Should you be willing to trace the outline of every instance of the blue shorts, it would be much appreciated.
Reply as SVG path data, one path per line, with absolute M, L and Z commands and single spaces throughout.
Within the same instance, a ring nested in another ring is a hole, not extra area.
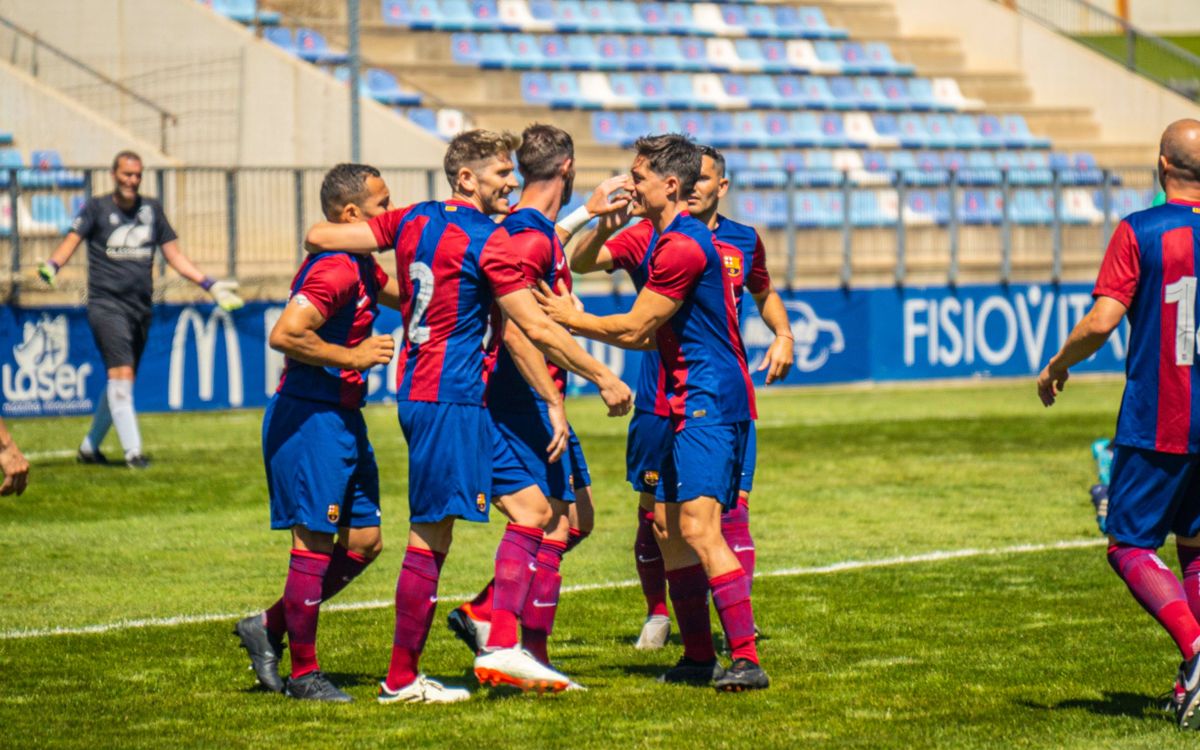
M 545 448 L 551 440 L 552 430 L 548 415 L 543 407 L 535 411 L 516 412 L 492 409 L 491 414 L 498 439 L 497 449 L 493 457 L 493 476 L 491 488 L 493 496 L 509 495 L 530 486 L 537 485 L 546 497 L 574 502 L 576 487 L 590 486 L 590 477 L 580 444 L 574 430 L 570 430 L 568 447 L 558 461 L 549 464 Z
M 1124 446 L 1115 446 L 1105 532 L 1121 544 L 1153 549 L 1161 547 L 1170 531 L 1179 536 L 1190 537 L 1200 534 L 1200 474 L 1197 470 L 1200 456 L 1171 454 Z
M 667 460 L 674 432 L 671 419 L 648 412 L 636 411 L 630 422 L 627 441 L 627 480 L 636 492 L 656 493 L 663 466 Z M 752 492 L 757 456 L 757 441 L 755 424 L 751 422 L 739 485 L 740 490 L 747 493 Z
M 265 412 L 262 433 L 263 452 L 270 498 L 271 529 L 282 529 L 302 526 L 313 532 L 333 534 L 341 527 L 361 528 L 380 526 L 381 518 L 378 469 L 361 410 L 277 394 L 270 401 Z
M 450 517 L 479 522 L 488 521 L 493 454 L 496 440 L 490 415 L 482 405 L 407 401 L 399 401 L 398 406 L 399 421 L 408 446 L 409 458 L 409 493 L 410 523 L 434 523 Z
M 749 420 L 735 423 L 704 425 L 689 427 L 674 433 L 669 460 L 664 465 L 656 496 L 657 502 L 685 502 L 701 497 L 713 497 L 727 510 L 737 505 L 748 438 L 753 423 Z

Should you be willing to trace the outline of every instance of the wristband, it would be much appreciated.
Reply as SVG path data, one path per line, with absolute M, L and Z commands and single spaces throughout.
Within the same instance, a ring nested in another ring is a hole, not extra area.
M 212 286 L 216 283 L 216 280 L 210 276 L 205 276 L 199 283 L 198 281 L 200 287 L 206 292 L 210 290 Z
M 581 229 L 593 218 L 585 206 L 580 206 L 573 211 L 567 216 L 561 219 L 557 222 L 557 226 L 562 228 L 569 235 L 573 235 Z

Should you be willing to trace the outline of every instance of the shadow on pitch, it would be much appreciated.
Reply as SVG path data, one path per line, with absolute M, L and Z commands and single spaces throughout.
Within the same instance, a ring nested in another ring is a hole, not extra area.
M 1108 716 L 1123 716 L 1138 719 L 1152 719 L 1161 720 L 1168 715 L 1162 710 L 1160 698 L 1135 693 L 1103 691 L 1101 699 L 1071 699 L 1052 704 L 1043 704 L 1030 701 L 1020 701 L 1019 705 L 1036 710 L 1075 710 L 1082 709 L 1094 714 Z

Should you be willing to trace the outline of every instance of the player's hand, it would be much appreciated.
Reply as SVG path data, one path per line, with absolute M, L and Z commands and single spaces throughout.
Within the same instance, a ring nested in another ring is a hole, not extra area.
M 1055 367 L 1053 361 L 1043 369 L 1038 378 L 1037 385 L 1038 395 L 1044 406 L 1049 407 L 1055 403 L 1057 395 L 1062 392 L 1069 377 L 1068 369 Z
M 29 468 L 29 464 L 15 443 L 11 443 L 0 452 L 0 469 L 5 477 L 0 487 L 0 497 L 14 494 L 20 495 L 26 490 Z
M 549 287 L 544 280 L 539 280 L 538 287 L 530 290 L 547 316 L 564 327 L 570 327 L 570 322 L 577 312 L 574 295 L 567 288 L 563 280 L 559 280 L 557 293 Z
M 351 368 L 360 371 L 364 371 L 375 365 L 388 364 L 393 359 L 395 348 L 395 343 L 392 335 L 379 335 L 367 338 L 351 350 L 352 356 L 352 364 Z
M 238 282 L 225 280 L 221 280 L 214 283 L 209 287 L 208 291 L 218 305 L 225 311 L 233 311 L 242 308 L 245 302 L 234 292 L 238 287 Z
M 756 371 L 767 370 L 766 384 L 771 384 L 786 377 L 792 366 L 794 359 L 794 340 L 787 336 L 776 336 Z
M 603 382 L 597 384 L 600 389 L 600 394 L 603 400 L 608 407 L 608 416 L 613 417 L 625 416 L 632 408 L 633 402 L 633 394 L 629 387 L 622 381 L 611 373 Z
M 584 304 L 581 298 L 580 298 L 573 292 L 571 292 L 571 296 L 574 306 L 575 310 L 579 312 L 584 312 L 585 310 Z
M 629 189 L 630 177 L 626 173 L 605 179 L 595 189 L 585 204 L 588 213 L 594 217 L 603 216 L 614 213 L 626 208 L 630 203 Z
M 46 284 L 52 288 L 55 286 L 56 276 L 60 267 L 51 260 L 47 260 L 39 265 L 37 269 L 37 274 Z
M 546 449 L 548 456 L 548 462 L 553 463 L 558 461 L 568 446 L 569 436 L 569 430 L 564 401 L 560 401 L 557 405 L 548 406 L 548 415 L 552 430 L 552 438 Z

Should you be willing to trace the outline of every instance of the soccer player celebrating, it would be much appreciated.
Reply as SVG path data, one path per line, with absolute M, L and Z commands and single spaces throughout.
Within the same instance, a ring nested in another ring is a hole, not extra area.
M 407 341 L 401 350 L 397 393 L 399 417 L 409 448 L 409 497 L 411 520 L 407 551 L 396 588 L 396 625 L 391 663 L 379 691 L 379 702 L 449 702 L 468 698 L 466 690 L 438 687 L 418 673 L 418 664 L 435 610 L 440 569 L 449 549 L 454 519 L 487 521 L 495 443 L 492 421 L 483 405 L 488 368 L 484 358 L 493 337 L 488 320 L 494 303 L 547 358 L 597 384 L 611 414 L 619 417 L 630 409 L 632 392 L 610 371 L 585 352 L 565 329 L 553 323 L 538 307 L 516 258 L 504 250 L 510 236 L 488 217 L 509 212 L 508 196 L 517 185 L 510 153 L 519 143 L 509 134 L 474 129 L 460 134 L 449 143 L 443 166 L 454 195 L 447 201 L 429 201 L 384 214 L 363 225 L 317 224 L 305 238 L 309 250 L 343 249 L 358 252 L 395 247 Z M 512 494 L 499 509 L 510 519 L 496 554 L 492 622 L 487 649 L 476 658 L 475 673 L 481 682 L 505 682 L 525 689 L 564 690 L 571 681 L 518 648 L 517 624 L 537 568 L 535 558 L 553 511 L 541 492 Z
M 672 429 L 661 360 L 655 351 L 643 354 L 634 412 L 627 443 L 627 479 L 639 495 L 638 521 L 634 547 L 636 566 L 647 605 L 647 616 L 635 647 L 655 650 L 665 645 L 670 631 L 665 570 L 653 529 L 655 493 L 669 448 Z M 776 336 L 758 370 L 767 370 L 767 384 L 785 378 L 793 362 L 793 339 L 786 310 L 778 293 L 770 287 L 765 268 L 765 251 L 757 231 L 718 214 L 719 202 L 728 191 L 724 157 L 713 147 L 701 146 L 702 159 L 699 179 L 688 202 L 688 212 L 711 228 L 718 240 L 740 247 L 751 271 L 746 281 L 763 319 Z M 602 200 L 619 185 L 608 181 L 600 185 L 587 205 L 558 226 L 567 232 L 594 215 L 601 215 L 598 227 L 582 236 L 573 251 L 571 265 L 575 272 L 626 270 L 640 292 L 649 276 L 650 253 L 656 237 L 653 225 L 645 220 L 613 236 L 631 218 L 632 210 L 614 209 Z M 756 461 L 756 435 L 752 422 L 740 484 L 737 506 L 721 515 L 722 534 L 752 580 L 755 563 L 754 543 L 749 531 L 749 501 Z M 686 598 L 693 592 L 673 589 L 672 596 Z M 739 320 L 741 316 L 741 297 L 737 301 Z
M 1126 369 L 1127 380 L 1116 428 L 1106 530 L 1109 538 L 1108 561 L 1138 602 L 1168 632 L 1182 655 L 1172 703 L 1180 728 L 1200 729 L 1200 623 L 1200 497 L 1196 484 L 1197 459 L 1200 454 L 1200 424 L 1195 415 L 1195 394 L 1200 393 L 1196 367 L 1197 242 L 1200 232 L 1200 121 L 1187 119 L 1171 123 L 1160 141 L 1159 179 L 1168 196 L 1166 204 L 1130 214 L 1117 227 L 1106 252 L 1093 293 L 1095 303 L 1038 377 L 1037 388 L 1042 403 L 1051 407 L 1067 382 L 1070 368 L 1098 351 L 1127 314 L 1130 323 Z M 1170 531 L 1174 532 L 1184 585 L 1156 555 Z
M 631 172 L 633 198 L 657 234 L 647 281 L 628 313 L 599 317 L 576 310 L 569 295 L 559 295 L 541 282 L 538 299 L 552 317 L 580 334 L 626 348 L 640 348 L 655 340 L 663 362 L 672 421 L 671 451 L 663 466 L 656 493 L 655 524 L 666 533 L 658 540 L 672 589 L 690 594 L 674 601 L 684 647 L 684 657 L 663 679 L 694 682 L 700 676 L 712 680 L 719 690 L 735 691 L 766 688 L 770 681 L 758 662 L 749 577 L 721 534 L 720 515 L 736 504 L 751 420 L 755 418 L 754 395 L 737 320 L 736 303 L 743 291 L 746 258 L 740 249 L 714 239 L 711 228 L 687 213 L 688 200 L 700 175 L 701 153 L 685 136 L 672 134 L 639 139 Z M 708 628 L 707 592 L 710 588 L 733 655 L 733 665 L 725 671 L 715 657 Z
M 121 151 L 113 160 L 112 171 L 115 187 L 113 194 L 89 198 L 79 211 L 65 239 L 38 269 L 39 276 L 52 287 L 59 269 L 69 261 L 82 241 L 88 241 L 88 320 L 108 372 L 106 389 L 98 402 L 91 427 L 77 451 L 78 462 L 101 465 L 108 461 L 98 448 L 114 423 L 124 451 L 124 461 L 130 468 L 143 469 L 150 465 L 144 453 L 133 400 L 134 379 L 146 342 L 151 321 L 153 256 L 159 246 L 167 263 L 182 276 L 202 287 L 224 310 L 236 310 L 244 305 L 235 292 L 237 282 L 217 281 L 203 273 L 180 251 L 176 234 L 167 219 L 159 201 L 139 195 L 143 172 L 141 158 L 132 151 Z
M 264 415 L 263 446 L 269 492 L 272 529 L 291 529 L 293 544 L 283 597 L 263 613 L 240 620 L 235 629 L 263 686 L 299 699 L 347 702 L 352 698 L 332 684 L 319 669 L 315 646 L 320 604 L 329 600 L 365 569 L 381 551 L 379 483 L 377 465 L 361 410 L 366 398 L 366 369 L 390 362 L 395 351 L 392 336 L 372 336 L 378 301 L 395 308 L 399 306 L 398 287 L 371 257 L 338 252 L 309 255 L 292 282 L 289 302 L 271 332 L 269 344 L 286 355 L 284 373 Z M 377 169 L 361 164 L 340 164 L 328 172 L 321 186 L 321 208 L 330 222 L 361 223 L 390 209 L 390 194 Z M 276 669 L 285 633 L 292 652 L 292 670 L 285 687 Z
M 563 557 L 591 532 L 593 515 L 588 470 L 579 441 L 567 423 L 563 403 L 566 387 L 566 371 L 544 358 L 517 326 L 505 326 L 496 366 L 488 384 L 487 403 L 501 441 L 508 445 L 495 463 L 492 490 L 497 506 L 510 504 L 513 494 L 539 492 L 549 499 L 553 514 L 537 553 L 537 571 L 520 615 L 522 646 L 543 664 L 549 664 L 546 641 L 553 627 L 562 580 L 559 569 Z M 542 280 L 553 286 L 561 279 L 569 289 L 572 279 L 554 222 L 561 207 L 569 201 L 575 174 L 572 136 L 552 125 L 534 124 L 523 132 L 516 163 L 525 181 L 520 203 L 501 223 L 510 238 L 503 251 L 517 259 L 530 287 Z M 451 629 L 475 652 L 481 651 L 490 640 L 494 580 L 472 601 L 452 611 L 448 619 Z

